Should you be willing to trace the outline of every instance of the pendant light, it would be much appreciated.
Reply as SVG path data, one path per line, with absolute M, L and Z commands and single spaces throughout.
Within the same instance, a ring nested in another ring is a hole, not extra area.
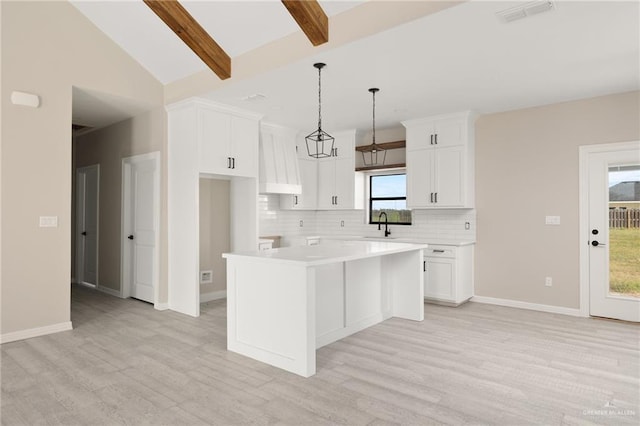
M 323 63 L 315 63 L 313 66 L 318 69 L 318 129 L 307 136 L 305 138 L 308 154 L 310 157 L 317 158 L 324 158 L 332 156 L 334 152 L 334 144 L 335 138 L 322 130 L 321 117 L 321 71 L 325 64 Z
M 365 166 L 369 166 L 384 165 L 386 158 L 386 150 L 382 148 L 376 144 L 375 131 L 375 95 L 381 89 L 375 88 L 371 88 L 367 90 L 372 94 L 373 101 L 372 144 L 365 147 L 362 151 L 363 161 Z M 381 155 L 381 162 L 379 162 L 379 155 Z

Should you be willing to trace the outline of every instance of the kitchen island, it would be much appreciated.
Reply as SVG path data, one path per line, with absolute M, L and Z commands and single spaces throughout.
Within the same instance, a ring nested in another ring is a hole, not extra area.
M 392 317 L 420 321 L 424 320 L 423 251 L 428 245 L 420 244 L 370 241 L 326 241 L 319 245 L 290 247 L 261 251 L 223 254 L 227 261 L 227 349 L 305 377 L 312 376 L 316 371 L 316 349 L 364 329 Z

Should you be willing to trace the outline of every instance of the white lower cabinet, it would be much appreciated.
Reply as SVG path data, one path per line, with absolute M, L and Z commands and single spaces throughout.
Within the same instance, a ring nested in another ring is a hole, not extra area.
M 426 301 L 453 306 L 457 306 L 469 300 L 473 295 L 473 245 L 454 246 L 450 245 L 434 245 L 430 244 L 428 248 L 424 250 L 424 296 Z

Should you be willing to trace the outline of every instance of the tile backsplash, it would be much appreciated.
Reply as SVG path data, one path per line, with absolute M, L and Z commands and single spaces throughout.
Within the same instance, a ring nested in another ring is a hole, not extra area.
M 383 236 L 383 231 L 377 231 L 377 225 L 370 225 L 366 223 L 365 210 L 313 211 L 300 211 L 280 210 L 279 194 L 260 195 L 259 204 L 259 235 L 279 235 L 283 237 L 283 245 L 287 244 L 287 238 L 304 235 L 340 235 Z M 441 240 L 476 241 L 476 211 L 472 209 L 456 210 L 413 210 L 412 225 L 389 225 L 393 237 L 427 240 Z M 469 224 L 467 230 L 465 223 Z

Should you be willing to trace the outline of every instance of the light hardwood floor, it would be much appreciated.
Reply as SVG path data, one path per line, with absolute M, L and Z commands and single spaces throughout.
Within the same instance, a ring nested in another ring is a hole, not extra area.
M 587 425 L 591 424 L 632 425 L 640 424 L 640 327 L 631 323 L 579 318 L 472 303 L 456 308 L 425 305 L 425 322 L 392 319 L 318 350 L 318 373 L 308 380 L 227 351 L 225 301 L 204 303 L 201 318 L 193 318 L 168 311 L 160 312 L 142 302 L 118 299 L 81 287 L 72 288 L 72 331 L 6 344 L 1 346 L 2 425 L 73 424 L 189 425 L 194 424 L 314 424 L 406 424 Z

